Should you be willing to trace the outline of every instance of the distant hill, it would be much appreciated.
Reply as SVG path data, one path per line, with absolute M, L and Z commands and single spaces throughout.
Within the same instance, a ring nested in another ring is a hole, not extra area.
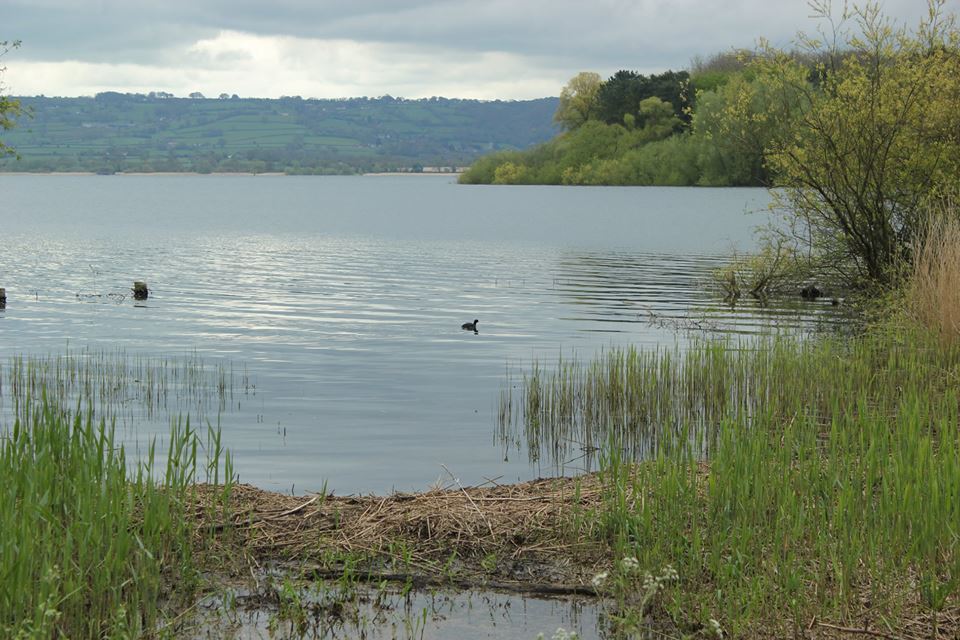
M 130 171 L 238 171 L 304 173 L 344 173 L 462 167 L 490 151 L 527 148 L 551 138 L 557 131 L 551 120 L 558 104 L 556 97 L 525 101 L 486 101 L 436 98 L 412 100 L 388 97 L 323 100 L 295 97 L 275 99 L 247 99 L 234 96 L 177 98 L 164 93 L 126 94 L 107 92 L 92 98 L 19 97 L 33 118 L 22 117 L 15 128 L 2 134 L 4 142 L 14 147 L 22 158 L 0 160 L 0 171 L 91 171 L 103 173 Z

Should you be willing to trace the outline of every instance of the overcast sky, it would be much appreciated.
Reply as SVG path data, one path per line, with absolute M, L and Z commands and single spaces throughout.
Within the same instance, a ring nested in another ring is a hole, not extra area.
M 742 47 L 752 47 L 761 36 L 788 48 L 798 29 L 814 32 L 818 26 L 804 0 L 0 0 L 0 40 L 22 40 L 22 47 L 0 59 L 6 92 L 19 95 L 77 96 L 109 90 L 125 92 L 169 91 L 181 97 L 198 90 L 210 98 L 224 92 L 249 97 L 277 97 L 284 95 L 324 98 L 391 95 L 412 98 L 436 96 L 490 99 L 523 99 L 557 95 L 565 82 L 579 71 L 595 71 L 605 78 L 623 67 L 647 73 L 688 67 L 692 57 Z M 884 13 L 907 25 L 915 25 L 926 12 L 926 0 L 884 0 Z M 960 0 L 947 0 L 948 10 L 956 13 Z

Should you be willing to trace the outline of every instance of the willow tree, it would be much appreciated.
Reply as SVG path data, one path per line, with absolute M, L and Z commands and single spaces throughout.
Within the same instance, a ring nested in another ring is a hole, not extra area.
M 16 117 L 22 114 L 22 108 L 19 102 L 5 95 L 5 87 L 0 80 L 0 130 L 8 130 L 14 126 Z M 0 59 L 12 49 L 19 47 L 20 41 L 9 42 L 5 41 L 0 41 Z M 0 139 L 0 157 L 8 155 L 15 155 L 15 151 Z M 5 67 L 0 66 L 0 76 L 5 71 Z
M 596 116 L 599 107 L 598 96 L 602 83 L 600 76 L 594 72 L 581 72 L 572 78 L 562 90 L 559 99 L 559 104 L 553 120 L 567 130 L 575 129 Z
M 895 280 L 899 266 L 909 260 L 911 249 L 924 224 L 925 201 L 955 186 L 960 172 L 960 40 L 954 16 L 944 14 L 944 0 L 930 0 L 928 17 L 913 31 L 895 25 L 872 4 L 855 8 L 820 39 L 800 36 L 800 54 L 763 46 L 751 64 L 755 80 L 747 86 L 752 93 L 729 105 L 731 121 L 748 122 L 768 133 L 763 156 L 779 190 L 774 191 L 775 207 L 786 214 L 792 237 L 821 268 L 831 269 L 849 284 L 887 284 Z M 830 19 L 828 1 L 815 5 L 821 17 Z M 755 92 L 763 94 L 764 109 L 756 109 Z

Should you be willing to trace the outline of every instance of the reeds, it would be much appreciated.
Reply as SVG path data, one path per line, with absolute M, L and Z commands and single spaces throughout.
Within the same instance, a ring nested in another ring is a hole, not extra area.
M 770 338 L 751 343 L 707 342 L 682 350 L 613 349 L 587 364 L 563 360 L 549 374 L 537 365 L 524 380 L 520 422 L 531 445 L 561 461 L 583 445 L 599 447 L 604 504 L 587 517 L 578 518 L 580 536 L 610 543 L 616 557 L 636 557 L 642 569 L 653 573 L 671 564 L 681 577 L 665 597 L 676 619 L 702 624 L 716 618 L 734 637 L 754 633 L 782 637 L 822 623 L 846 627 L 883 626 L 892 636 L 925 637 L 960 631 L 960 345 L 945 346 L 922 332 L 902 332 L 870 335 L 846 341 Z
M 232 364 L 222 362 L 212 367 L 196 353 L 177 358 L 153 357 L 129 354 L 122 350 L 98 351 L 88 349 L 47 356 L 14 356 L 0 366 L 0 412 L 5 409 L 18 416 L 27 398 L 39 398 L 42 391 L 52 403 L 64 406 L 75 406 L 79 403 L 94 410 L 97 415 L 126 424 L 141 420 L 170 419 L 189 413 L 197 421 L 229 409 L 235 394 L 246 395 L 255 389 L 246 370 L 235 371 Z
M 751 424 L 757 415 L 770 415 L 784 422 L 801 414 L 825 426 L 837 411 L 856 412 L 861 402 L 890 417 L 896 412 L 899 397 L 905 387 L 938 392 L 950 383 L 942 369 L 956 366 L 958 349 L 943 351 L 920 335 L 901 343 L 883 338 L 801 340 L 787 337 L 770 337 L 752 341 L 714 340 L 695 342 L 687 348 L 616 348 L 604 350 L 590 362 L 561 357 L 555 367 L 548 372 L 540 362 L 533 362 L 515 394 L 509 383 L 501 394 L 498 431 L 505 440 L 517 441 L 522 431 L 531 457 L 559 464 L 581 451 L 595 451 L 613 442 L 632 460 L 655 454 L 664 438 L 686 437 L 698 455 L 709 455 L 724 420 Z
M 0 636 L 19 638 L 126 638 L 154 634 L 163 618 L 161 604 L 189 592 L 196 581 L 195 545 L 202 539 L 190 509 L 197 502 L 193 495 L 195 481 L 225 482 L 219 489 L 224 497 L 228 494 L 233 470 L 215 432 L 208 433 L 206 447 L 188 420 L 173 422 L 165 468 L 154 468 L 154 444 L 144 461 L 132 465 L 115 439 L 115 427 L 89 410 L 72 410 L 59 394 L 48 394 L 42 385 L 35 394 L 26 392 L 19 397 L 15 421 L 0 436 Z M 26 368 L 15 376 L 18 385 L 33 381 Z

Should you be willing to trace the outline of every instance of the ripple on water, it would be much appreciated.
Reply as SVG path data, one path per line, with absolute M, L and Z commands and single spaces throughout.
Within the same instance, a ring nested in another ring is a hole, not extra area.
M 493 439 L 497 399 L 507 369 L 520 369 L 534 357 L 550 363 L 561 353 L 588 357 L 604 346 L 626 344 L 661 345 L 686 340 L 683 329 L 704 327 L 746 336 L 775 326 L 801 329 L 832 320 L 830 305 L 800 303 L 763 308 L 745 303 L 729 309 L 702 285 L 733 243 L 749 249 L 753 224 L 741 212 L 766 203 L 758 190 L 491 189 L 458 187 L 443 179 L 419 181 L 356 179 L 171 179 L 122 177 L 98 180 L 0 176 L 9 206 L 32 208 L 36 215 L 7 229 L 0 269 L 10 301 L 0 316 L 1 353 L 57 353 L 67 348 L 123 348 L 134 353 L 174 356 L 196 352 L 213 362 L 243 363 L 257 388 L 219 421 L 243 481 L 274 489 L 305 491 L 328 484 L 341 492 L 423 489 L 449 468 L 468 485 L 488 478 L 523 479 L 551 471 L 530 466 L 523 455 L 506 460 Z M 128 292 L 133 280 L 148 280 L 152 297 L 135 306 Z M 146 423 L 132 430 L 140 439 L 165 431 L 167 423 Z M 479 334 L 460 330 L 461 323 L 479 318 Z

